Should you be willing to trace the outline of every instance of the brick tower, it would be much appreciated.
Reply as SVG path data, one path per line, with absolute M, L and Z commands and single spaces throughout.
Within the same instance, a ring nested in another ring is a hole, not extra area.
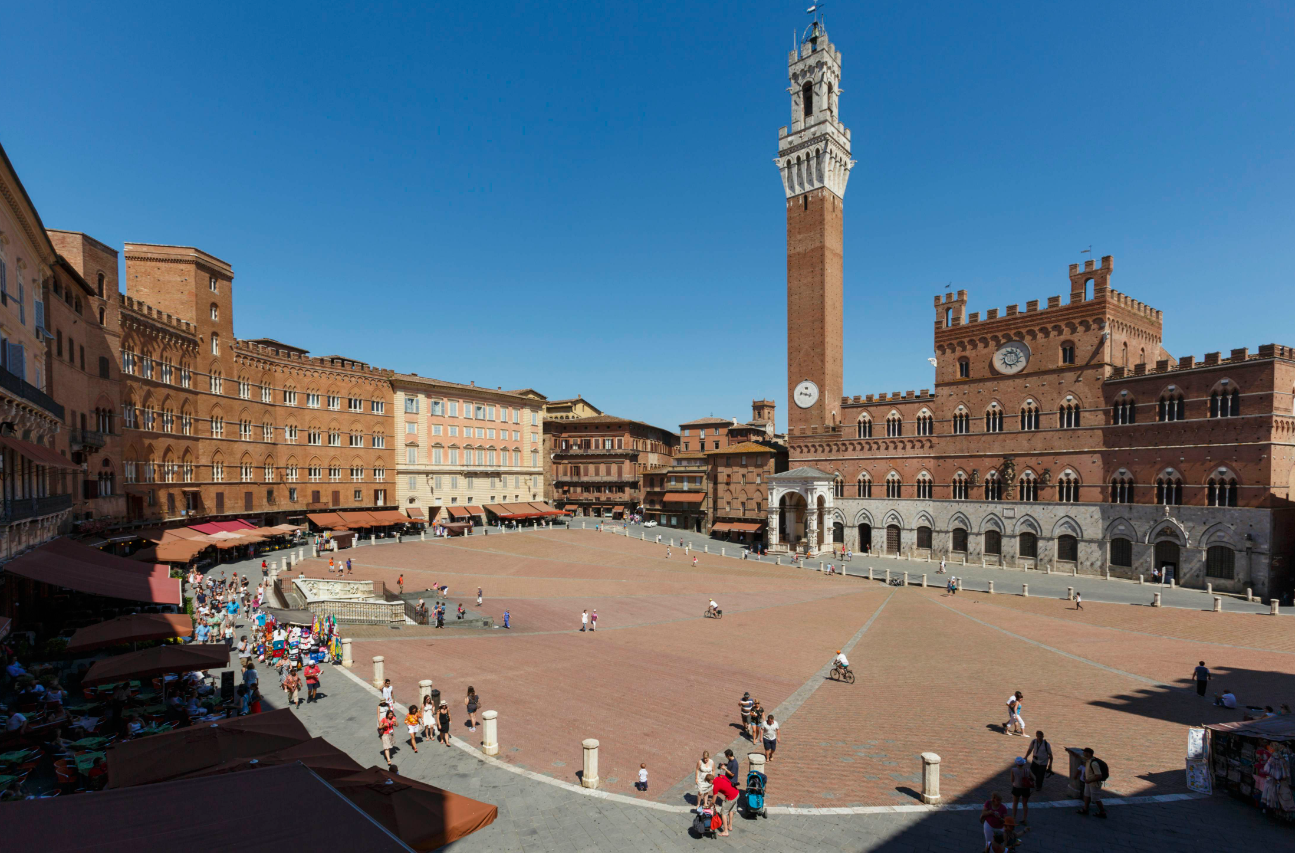
M 820 20 L 816 18 L 805 31 L 798 49 L 791 52 L 788 59 L 792 117 L 791 127 L 780 128 L 777 160 L 786 193 L 787 223 L 788 424 L 790 429 L 839 423 L 843 381 L 843 266 L 843 197 L 851 167 L 849 130 L 837 119 L 841 55 L 830 42 Z

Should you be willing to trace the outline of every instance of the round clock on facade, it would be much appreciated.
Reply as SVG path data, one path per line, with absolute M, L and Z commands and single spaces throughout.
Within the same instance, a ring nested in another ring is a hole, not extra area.
M 1029 347 L 1022 341 L 1011 341 L 1002 345 L 995 353 L 992 358 L 994 369 L 1003 374 L 1013 374 L 1021 372 L 1027 366 L 1031 353 Z
M 793 400 L 798 407 L 803 408 L 808 408 L 814 405 L 817 401 L 819 397 L 819 388 L 813 381 L 805 380 L 798 384 L 795 388 L 793 394 Z

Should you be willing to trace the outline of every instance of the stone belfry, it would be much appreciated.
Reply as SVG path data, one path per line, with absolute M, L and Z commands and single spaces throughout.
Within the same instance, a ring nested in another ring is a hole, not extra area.
M 789 426 L 792 430 L 839 423 L 843 378 L 843 198 L 851 167 L 850 132 L 838 119 L 841 55 L 830 41 L 818 16 L 805 30 L 798 48 L 789 54 L 788 62 L 791 126 L 780 128 L 777 160 L 786 195 L 787 213 L 787 325 Z

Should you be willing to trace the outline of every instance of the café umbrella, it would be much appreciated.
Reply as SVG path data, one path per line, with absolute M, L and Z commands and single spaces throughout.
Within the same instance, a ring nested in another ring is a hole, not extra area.
M 193 636 L 193 621 L 187 614 L 131 614 L 80 628 L 74 633 L 65 649 L 70 652 L 86 651 L 115 645 L 178 638 L 187 638 Z
M 497 806 L 481 802 L 377 768 L 372 767 L 359 773 L 329 780 L 334 788 L 411 848 L 420 851 L 433 851 L 489 825 L 497 818 Z
M 88 686 L 132 680 L 141 680 L 160 675 L 223 668 L 229 664 L 229 647 L 221 643 L 214 644 L 164 645 L 112 657 L 95 662 L 82 680 L 82 684 Z

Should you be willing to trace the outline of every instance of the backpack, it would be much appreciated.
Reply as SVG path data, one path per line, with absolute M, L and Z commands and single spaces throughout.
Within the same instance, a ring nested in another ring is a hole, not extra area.
M 1098 774 L 1098 780 L 1103 782 L 1109 779 L 1109 769 L 1106 763 L 1101 759 L 1096 757 L 1091 761 Z

